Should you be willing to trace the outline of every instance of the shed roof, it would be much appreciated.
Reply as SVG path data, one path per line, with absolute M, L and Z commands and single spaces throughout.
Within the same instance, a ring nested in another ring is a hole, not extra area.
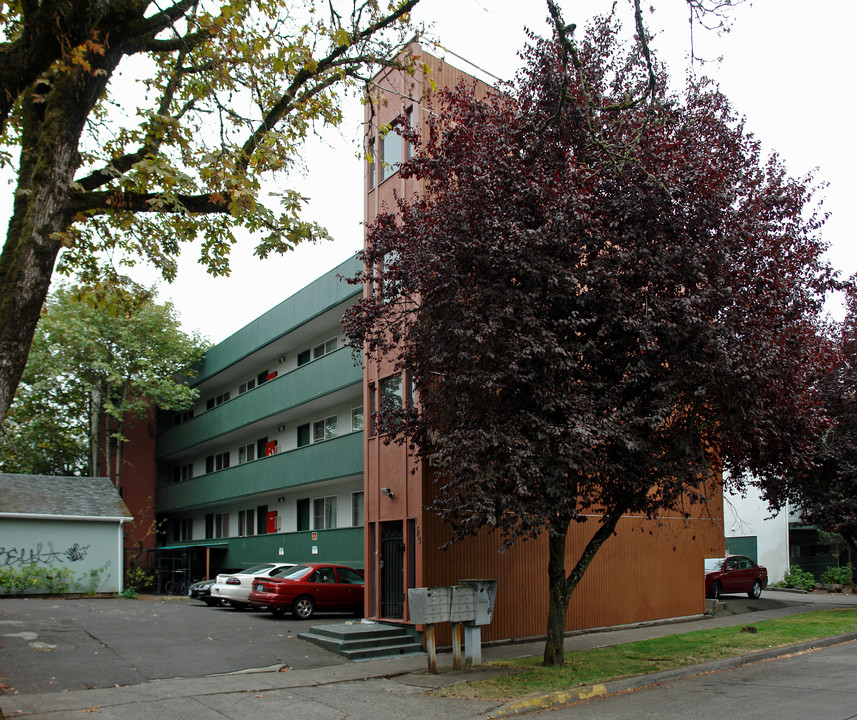
M 29 515 L 100 518 L 132 518 L 131 514 L 109 478 L 101 477 L 77 477 L 32 475 L 0 473 L 0 515 Z

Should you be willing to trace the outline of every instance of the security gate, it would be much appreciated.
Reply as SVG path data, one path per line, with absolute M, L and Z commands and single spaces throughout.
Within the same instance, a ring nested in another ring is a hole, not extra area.
M 384 522 L 381 526 L 380 551 L 381 599 L 381 617 L 390 618 L 402 618 L 404 601 L 404 571 L 403 562 L 404 558 L 403 527 L 402 522 Z

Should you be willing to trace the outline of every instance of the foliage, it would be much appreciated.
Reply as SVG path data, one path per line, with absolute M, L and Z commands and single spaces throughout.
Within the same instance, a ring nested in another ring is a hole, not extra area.
M 130 590 L 136 593 L 151 588 L 154 581 L 154 577 L 142 568 L 134 566 L 126 572 L 125 583 L 126 590 Z
M 8 567 L 0 568 L 0 590 L 10 594 L 44 593 L 51 594 L 65 594 L 76 590 L 88 595 L 95 595 L 110 562 L 99 568 L 94 568 L 84 572 L 76 573 L 66 566 L 54 566 L 35 563 L 18 568 Z
M 791 492 L 804 520 L 840 536 L 857 552 L 857 402 L 857 291 L 852 280 L 847 297 L 847 313 L 839 334 L 840 363 L 822 384 L 823 402 L 833 421 L 833 425 L 819 435 L 815 446 L 814 463 L 806 472 L 794 474 L 785 478 L 791 481 Z
M 828 584 L 851 585 L 853 581 L 853 568 L 850 562 L 848 564 L 837 567 L 832 566 L 825 569 L 820 578 L 821 583 Z
M 98 452 L 107 452 L 100 439 L 106 431 L 121 450 L 125 421 L 145 414 L 152 404 L 163 409 L 180 409 L 188 406 L 198 394 L 183 381 L 209 345 L 197 334 L 189 335 L 180 330 L 180 321 L 172 305 L 155 303 L 154 292 L 121 277 L 105 282 L 74 286 L 60 285 L 48 300 L 36 334 L 32 352 L 6 428 L 9 441 L 0 450 L 0 465 L 5 471 L 56 474 L 98 473 Z
M 247 0 L 174 0 L 168 3 L 82 0 L 70 3 L 48 0 L 38 3 L 13 2 L 0 4 L 0 165 L 12 166 L 18 157 L 13 211 L 0 261 L 0 423 L 4 419 L 26 361 L 27 353 L 55 265 L 62 272 L 79 271 L 90 281 L 104 261 L 132 264 L 142 259 L 155 264 L 169 281 L 174 278 L 181 245 L 198 240 L 199 260 L 215 275 L 229 274 L 229 253 L 239 227 L 256 238 L 258 256 L 287 251 L 300 242 L 326 237 L 324 229 L 301 218 L 304 200 L 296 191 L 271 185 L 299 165 L 301 143 L 317 126 L 341 121 L 337 91 L 364 80 L 374 66 L 389 65 L 413 34 L 407 17 L 419 0 L 290 0 L 284 3 Z
M 137 598 L 137 592 L 135 588 L 131 587 L 127 587 L 118 595 L 125 599 L 132 599 L 132 600 Z
M 555 11 L 555 37 L 534 43 L 513 88 L 480 101 L 469 86 L 440 93 L 427 127 L 402 131 L 416 151 L 400 172 L 424 185 L 420 197 L 403 197 L 369 227 L 361 282 L 375 289 L 346 316 L 346 333 L 371 361 L 393 365 L 415 388 L 419 403 L 381 409 L 375 418 L 380 430 L 395 433 L 434 468 L 439 481 L 432 509 L 448 522 L 458 539 L 488 529 L 499 531 L 507 544 L 548 533 L 550 605 L 544 663 L 559 664 L 570 595 L 601 546 L 628 512 L 655 518 L 667 510 L 686 516 L 718 488 L 721 467 L 734 477 L 754 472 L 774 504 L 782 500 L 771 480 L 807 463 L 812 438 L 824 426 L 814 389 L 834 354 L 818 320 L 825 292 L 836 285 L 819 236 L 823 218 L 814 211 L 810 178 L 791 179 L 776 158 L 765 159 L 724 96 L 704 81 L 690 83 L 682 96 L 667 94 L 665 73 L 639 45 L 625 50 L 611 18 L 595 22 L 578 45 Z M 593 523 L 592 539 L 569 569 L 564 565 L 569 523 Z
M 786 587 L 800 589 L 810 591 L 814 589 L 815 585 L 815 576 L 810 572 L 804 571 L 797 566 L 793 566 L 785 573 L 783 582 Z
M 565 691 L 584 684 L 605 683 L 619 678 L 661 671 L 798 643 L 853 632 L 857 629 L 857 612 L 853 609 L 815 612 L 754 623 L 755 633 L 742 632 L 739 626 L 692 632 L 619 645 L 575 651 L 569 654 L 567 667 L 561 669 L 536 667 L 540 659 L 533 656 L 490 663 L 493 667 L 513 669 L 513 674 L 501 675 L 491 679 L 459 684 L 431 692 L 436 695 L 494 701 L 553 691 Z

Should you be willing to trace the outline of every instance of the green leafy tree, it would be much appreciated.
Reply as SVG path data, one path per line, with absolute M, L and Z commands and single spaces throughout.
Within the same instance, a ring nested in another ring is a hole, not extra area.
M 191 404 L 198 393 L 183 381 L 208 347 L 198 334 L 189 335 L 180 330 L 180 321 L 171 304 L 157 304 L 153 292 L 122 277 L 106 282 L 81 286 L 62 286 L 48 298 L 20 389 L 12 408 L 2 461 L 6 471 L 72 474 L 85 471 L 97 475 L 100 466 L 107 466 L 116 484 L 120 483 L 125 425 L 129 420 L 143 416 L 153 406 L 168 410 L 183 409 Z
M 14 167 L 17 174 L 13 208 L 0 260 L 0 423 L 4 420 L 23 369 L 54 269 L 84 271 L 95 277 L 99 260 L 107 255 L 131 263 L 142 258 L 154 263 L 168 280 L 173 279 L 180 245 L 199 238 L 200 260 L 214 274 L 228 274 L 228 257 L 237 225 L 258 237 L 257 254 L 290 250 L 299 242 L 326 234 L 319 226 L 301 220 L 302 197 L 282 188 L 271 206 L 263 202 L 263 180 L 289 170 L 299 157 L 301 143 L 317 123 L 338 123 L 341 117 L 336 90 L 360 80 L 400 51 L 409 37 L 408 16 L 419 0 L 289 0 L 282 2 L 243 0 L 177 0 L 161 3 L 138 0 L 14 0 L 0 3 L 0 164 Z

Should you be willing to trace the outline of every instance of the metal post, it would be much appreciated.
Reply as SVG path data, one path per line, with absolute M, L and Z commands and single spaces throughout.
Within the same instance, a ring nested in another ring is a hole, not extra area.
M 432 673 L 437 673 L 436 643 L 435 634 L 435 628 L 434 624 L 426 624 L 425 634 L 428 662 L 428 670 Z
M 462 623 L 452 623 L 452 641 L 453 663 L 453 668 L 459 670 L 463 668 L 462 647 Z
M 464 660 L 466 666 L 475 666 L 480 665 L 482 661 L 481 654 L 481 626 L 475 625 L 464 625 L 464 641 L 465 655 Z

